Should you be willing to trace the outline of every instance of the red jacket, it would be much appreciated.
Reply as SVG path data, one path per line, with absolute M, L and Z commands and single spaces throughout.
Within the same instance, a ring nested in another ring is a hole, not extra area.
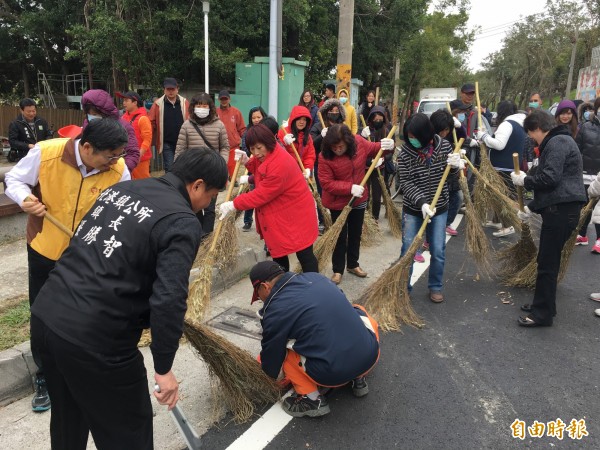
M 291 133 L 293 134 L 292 127 L 292 123 L 301 117 L 305 117 L 307 121 L 306 127 L 295 136 L 296 140 L 294 144 L 305 168 L 313 170 L 316 158 L 316 154 L 311 135 L 308 136 L 308 140 L 306 146 L 304 144 L 304 135 L 309 133 L 312 125 L 312 120 L 311 115 L 307 108 L 303 106 L 295 105 L 291 111 L 286 130 L 280 129 L 278 135 L 280 141 L 284 143 L 283 138 L 286 134 Z M 289 146 L 284 144 L 285 148 L 295 160 L 297 160 L 291 145 Z
M 152 146 L 152 126 L 147 114 L 145 107 L 140 107 L 133 113 L 125 112 L 122 117 L 125 120 L 131 124 L 134 130 L 140 149 L 140 161 L 145 161 L 151 159 L 152 155 L 151 144 Z
M 229 143 L 230 149 L 235 149 L 240 147 L 242 136 L 246 130 L 246 126 L 240 110 L 230 105 L 228 108 L 224 109 L 220 107 L 216 108 L 218 116 L 225 126 Z
M 246 165 L 247 169 L 254 174 L 255 190 L 240 195 L 234 199 L 234 205 L 237 210 L 255 209 L 255 214 L 257 231 L 265 242 L 272 256 L 276 258 L 300 251 L 314 244 L 318 235 L 318 223 L 314 199 L 302 174 L 298 167 L 297 162 L 278 144 L 273 151 L 267 155 L 262 163 L 255 158 L 251 158 Z
M 334 210 L 341 210 L 348 204 L 352 197 L 351 190 L 353 184 L 360 184 L 365 174 L 366 159 L 375 157 L 381 146 L 380 142 L 370 142 L 358 135 L 355 135 L 356 149 L 356 153 L 352 159 L 345 155 L 339 156 L 334 155 L 333 159 L 329 160 L 324 158 L 322 151 L 319 155 L 318 166 L 318 176 L 322 189 L 322 202 L 325 207 Z M 363 195 L 360 199 L 355 200 L 354 204 L 357 205 L 368 200 L 368 188 L 366 185 Z

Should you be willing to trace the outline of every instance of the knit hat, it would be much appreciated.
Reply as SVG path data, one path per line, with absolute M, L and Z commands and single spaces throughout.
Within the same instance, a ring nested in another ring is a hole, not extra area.
M 555 117 L 558 117 L 561 113 L 563 111 L 570 108 L 575 116 L 577 114 L 577 110 L 576 106 L 574 102 L 570 100 L 562 100 L 558 105 L 555 113 Z

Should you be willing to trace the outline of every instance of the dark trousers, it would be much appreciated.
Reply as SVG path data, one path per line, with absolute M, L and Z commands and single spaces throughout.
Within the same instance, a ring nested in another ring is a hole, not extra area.
M 295 252 L 304 273 L 311 272 L 319 272 L 318 267 L 318 261 L 313 251 L 313 245 L 307 248 L 297 252 Z M 273 258 L 273 260 L 283 267 L 286 272 L 290 270 L 289 259 L 287 255 L 282 257 L 277 258 Z
M 47 258 L 37 252 L 28 245 L 27 244 L 28 268 L 29 300 L 30 307 L 32 306 L 36 298 L 42 287 L 48 278 L 49 274 L 56 264 L 56 261 Z M 43 378 L 44 374 L 42 368 L 42 362 L 40 358 L 38 349 L 31 343 L 32 356 L 38 368 L 38 370 L 36 374 L 38 378 Z
M 379 182 L 377 173 L 375 171 L 380 169 L 375 169 L 369 178 L 370 197 L 371 205 L 371 213 L 375 220 L 379 219 L 381 204 L 382 197 L 382 193 L 381 186 Z
M 341 231 L 335 248 L 332 257 L 333 272 L 343 274 L 346 266 L 349 269 L 353 269 L 359 266 L 360 244 L 364 219 L 365 209 L 352 209 Z M 333 223 L 337 220 L 341 213 L 341 210 L 330 210 Z
M 581 207 L 580 203 L 572 202 L 555 205 L 545 208 L 541 214 L 542 222 L 537 260 L 538 267 L 534 297 L 531 305 L 533 318 L 536 322 L 551 325 L 556 314 L 556 300 L 557 280 L 560 267 L 562 249 L 577 225 L 579 218 Z
M 213 199 L 207 208 L 204 209 L 197 213 L 196 215 L 202 227 L 203 232 L 205 235 L 212 232 L 214 228 L 215 219 L 215 215 L 216 199 Z
M 244 224 L 252 224 L 253 222 L 253 215 L 254 209 L 244 210 L 244 216 L 243 220 Z M 254 190 L 254 185 L 250 183 L 248 191 L 250 191 Z
M 452 224 L 456 217 L 463 201 L 463 194 L 461 190 L 449 191 L 449 201 L 448 214 L 446 224 L 446 226 L 450 226 Z
M 92 433 L 96 447 L 100 450 L 131 449 L 153 449 L 152 409 L 149 396 L 146 372 L 141 353 L 136 347 L 127 355 L 105 355 L 87 351 L 63 339 L 53 332 L 37 316 L 32 316 L 31 339 L 38 346 L 44 367 L 48 391 L 52 401 L 52 410 L 50 426 L 51 445 L 54 450 L 83 450 L 87 447 L 88 433 Z

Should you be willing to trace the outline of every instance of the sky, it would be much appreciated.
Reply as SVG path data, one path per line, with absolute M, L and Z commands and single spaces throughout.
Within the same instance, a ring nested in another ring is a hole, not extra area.
M 480 30 L 473 45 L 468 65 L 471 70 L 476 71 L 482 68 L 481 64 L 489 54 L 502 48 L 502 40 L 506 33 L 511 27 L 513 23 L 529 15 L 544 12 L 546 0 L 472 0 L 468 25 L 472 27 L 480 26 Z

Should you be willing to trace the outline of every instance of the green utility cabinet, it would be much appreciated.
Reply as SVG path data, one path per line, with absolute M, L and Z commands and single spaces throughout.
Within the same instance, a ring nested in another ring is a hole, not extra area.
M 236 62 L 235 94 L 231 94 L 231 104 L 241 110 L 245 121 L 247 121 L 249 110 L 255 106 L 262 106 L 268 114 L 269 88 L 268 84 L 269 78 L 269 57 L 255 57 L 254 62 Z M 278 115 L 277 119 L 279 123 L 287 119 L 292 108 L 297 105 L 304 88 L 304 75 L 308 62 L 298 61 L 293 58 L 281 58 L 284 71 L 283 76 L 278 78 Z M 216 103 L 218 106 L 218 98 L 215 98 Z

